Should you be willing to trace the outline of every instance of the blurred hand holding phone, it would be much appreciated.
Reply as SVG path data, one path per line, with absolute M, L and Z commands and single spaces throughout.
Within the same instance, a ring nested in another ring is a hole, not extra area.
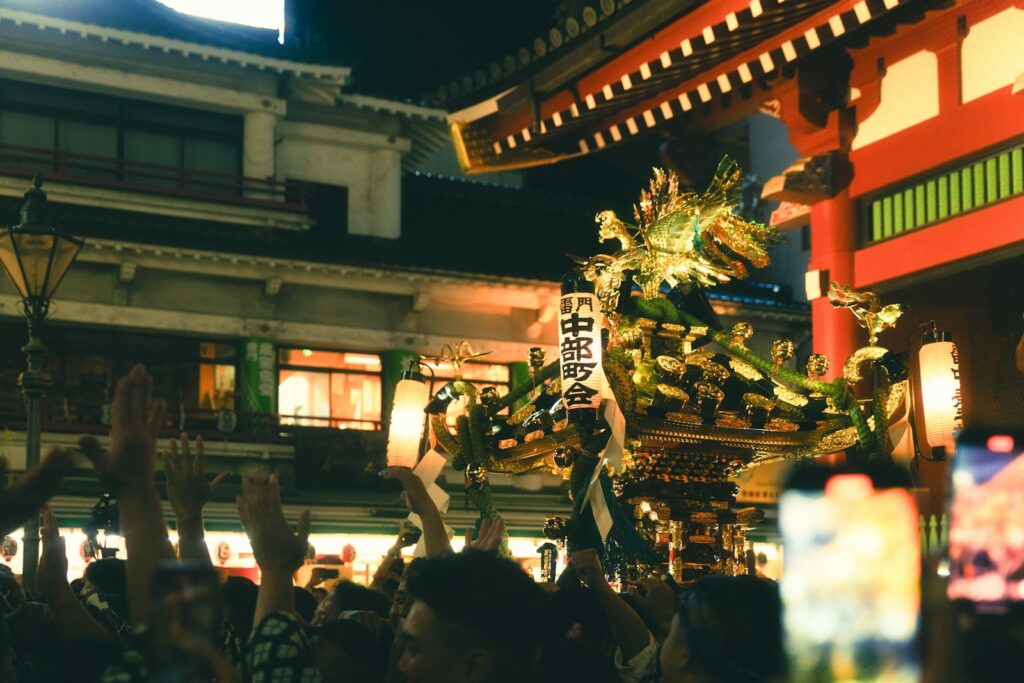
M 892 466 L 858 470 L 796 465 L 780 499 L 780 528 L 786 550 L 781 588 L 787 649 L 793 683 L 858 682 L 917 683 L 921 672 L 916 651 L 920 603 L 920 548 L 918 514 L 906 474 Z
M 977 430 L 967 429 L 959 437 L 951 472 L 948 598 L 969 606 L 978 614 L 1005 614 L 1024 602 L 1024 456 L 1024 433 L 1005 430 Z

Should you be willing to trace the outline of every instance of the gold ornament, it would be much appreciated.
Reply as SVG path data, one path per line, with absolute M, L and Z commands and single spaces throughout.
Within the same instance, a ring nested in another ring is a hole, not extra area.
M 824 354 L 811 354 L 808 358 L 806 365 L 806 372 L 809 379 L 817 381 L 828 372 L 829 366 L 829 359 Z
M 795 346 L 793 341 L 788 339 L 779 339 L 772 342 L 771 349 L 771 355 L 775 369 L 777 370 L 787 361 L 792 358 L 795 352 Z
M 879 332 L 895 326 L 897 321 L 904 311 L 901 304 L 890 304 L 883 307 L 878 296 L 872 291 L 858 292 L 847 286 L 833 281 L 830 286 L 829 298 L 833 307 L 849 309 L 855 316 L 859 325 L 865 328 L 868 332 L 870 346 L 877 346 Z
M 734 325 L 731 331 L 732 337 L 731 346 L 745 348 L 745 343 L 753 336 L 754 332 L 753 326 L 749 323 L 745 322 L 739 322 Z
M 454 347 L 447 343 L 443 345 L 441 353 L 437 357 L 427 358 L 438 365 L 445 363 L 450 363 L 453 369 L 454 378 L 458 381 L 462 379 L 461 369 L 463 365 L 466 361 L 475 359 L 489 355 L 492 351 L 487 351 L 478 353 L 474 353 L 470 344 L 463 340 Z
M 714 413 L 725 397 L 724 391 L 718 386 L 708 381 L 700 381 L 695 383 L 697 409 L 701 414 L 710 413 Z
M 858 383 L 865 378 L 860 370 L 863 364 L 879 360 L 889 351 L 885 348 L 876 346 L 868 346 L 859 349 L 849 356 L 844 366 L 843 374 L 845 379 L 852 384 Z
M 528 362 L 531 369 L 537 371 L 543 368 L 546 360 L 546 353 L 544 349 L 540 347 L 530 347 L 528 355 Z
M 729 363 L 734 373 L 750 381 L 759 381 L 764 379 L 764 375 L 759 370 L 743 361 L 733 358 Z
M 561 541 L 566 538 L 567 530 L 567 521 L 564 517 L 554 516 L 550 516 L 545 519 L 543 530 L 543 534 L 547 539 L 555 541 Z
M 571 468 L 577 457 L 576 449 L 568 446 L 563 446 L 556 449 L 553 455 L 553 461 L 556 466 L 563 469 Z
M 489 408 L 497 404 L 500 399 L 500 396 L 495 387 L 484 387 L 480 392 L 479 397 L 480 401 L 484 406 Z
M 778 233 L 773 227 L 749 222 L 733 212 L 742 199 L 742 175 L 737 164 L 726 157 L 721 162 L 707 191 L 701 194 L 680 188 L 678 175 L 655 168 L 648 190 L 642 191 L 639 204 L 634 207 L 635 226 L 624 222 L 612 211 L 601 211 L 596 217 L 601 241 L 619 240 L 620 250 L 613 255 L 598 255 L 580 264 L 587 279 L 595 282 L 597 294 L 607 310 L 615 310 L 621 285 L 627 271 L 633 271 L 633 277 L 646 298 L 656 298 L 663 281 L 671 286 L 684 282 L 712 285 L 747 276 L 747 269 L 741 258 L 758 268 L 769 264 L 767 246 L 778 242 Z
M 465 473 L 465 484 L 467 489 L 480 489 L 486 484 L 489 478 L 489 473 L 487 469 L 484 465 L 477 463 L 471 463 L 466 466 Z

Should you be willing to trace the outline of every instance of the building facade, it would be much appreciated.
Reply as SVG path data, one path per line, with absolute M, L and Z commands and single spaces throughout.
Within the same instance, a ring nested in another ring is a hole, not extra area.
M 313 508 L 317 552 L 336 555 L 348 543 L 372 563 L 386 550 L 406 513 L 395 491 L 374 474 L 382 466 L 389 395 L 409 356 L 438 354 L 443 344 L 465 340 L 492 354 L 466 374 L 502 389 L 521 373 L 530 347 L 551 348 L 557 285 L 540 269 L 514 278 L 515 266 L 488 268 L 498 255 L 475 258 L 433 233 L 440 213 L 454 210 L 486 191 L 524 215 L 536 214 L 535 202 L 507 189 L 412 172 L 421 162 L 448 150 L 443 111 L 348 93 L 348 68 L 318 61 L 318 55 L 278 44 L 275 33 L 184 17 L 150 0 L 136 0 L 111 10 L 110 3 L 0 3 L 0 207 L 5 224 L 15 224 L 23 193 L 37 174 L 43 179 L 53 223 L 87 243 L 59 291 L 43 333 L 54 387 L 44 405 L 44 445 L 73 445 L 79 433 L 105 434 L 114 382 L 135 362 L 144 362 L 155 377 L 156 393 L 170 403 L 166 436 L 181 430 L 205 436 L 210 470 L 277 471 L 285 485 L 287 509 Z M 24 464 L 24 407 L 16 385 L 25 333 L 14 288 L 0 283 L 0 422 L 0 452 L 19 470 Z M 537 537 L 545 514 L 568 508 L 558 478 L 496 483 L 518 555 L 534 554 L 527 536 Z M 208 509 L 211 545 L 240 571 L 254 567 L 231 502 L 238 479 Z M 100 492 L 83 459 L 52 507 L 73 538 L 87 521 Z M 471 516 L 453 506 L 450 522 L 465 527 Z M 374 567 L 356 559 L 355 574 L 364 578 Z M 434 368 L 439 382 L 452 374 L 444 365 Z
M 1021 335 L 1022 291 L 1019 276 L 1024 250 L 1024 49 L 1019 38 L 1024 11 L 1011 0 L 846 0 L 842 2 L 741 0 L 701 3 L 650 0 L 600 3 L 538 38 L 535 50 L 481 80 L 450 84 L 441 93 L 452 111 L 453 135 L 467 172 L 529 167 L 597 154 L 652 133 L 665 136 L 661 155 L 685 176 L 697 179 L 714 167 L 704 142 L 721 129 L 768 114 L 785 127 L 798 159 L 765 181 L 762 198 L 781 202 L 772 219 L 781 228 L 806 229 L 810 250 L 804 287 L 812 308 L 812 348 L 831 357 L 833 378 L 848 355 L 867 341 L 852 315 L 834 311 L 826 295 L 831 282 L 877 291 L 887 302 L 903 302 L 908 307 L 897 331 L 882 336 L 884 346 L 916 355 L 920 341 L 911 332 L 933 319 L 959 343 L 963 417 L 967 424 L 1020 426 L 1024 421 L 1021 377 L 1014 369 L 1014 347 Z M 945 500 L 946 464 L 914 461 L 912 470 L 924 490 L 923 509 L 940 516 Z M 907 439 L 899 450 L 913 452 Z

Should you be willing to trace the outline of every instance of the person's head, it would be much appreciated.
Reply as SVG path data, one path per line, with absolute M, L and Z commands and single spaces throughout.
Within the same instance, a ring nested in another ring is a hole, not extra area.
M 373 590 L 350 581 L 339 581 L 335 586 L 332 592 L 317 605 L 313 619 L 312 624 L 319 626 L 337 619 L 342 612 L 351 611 L 369 611 L 374 612 L 386 619 L 391 607 L 391 599 L 380 591 Z
M 121 596 L 127 594 L 127 585 L 125 561 L 120 559 L 112 558 L 104 558 L 92 562 L 87 565 L 84 575 L 83 597 L 87 597 L 96 591 L 105 596 Z
M 295 612 L 307 623 L 312 623 L 314 615 L 318 606 L 318 603 L 314 595 L 308 590 L 302 587 L 294 586 Z
M 416 573 L 426 559 L 415 557 L 405 569 L 400 582 L 393 595 L 388 617 L 389 624 L 396 634 L 412 606 L 414 600 L 409 594 L 407 588 L 408 578 Z
M 384 660 L 378 643 L 369 629 L 360 622 L 348 619 L 337 619 L 314 629 L 311 635 L 312 654 L 314 663 L 326 683 L 369 683 L 379 680 L 384 672 Z
M 534 666 L 532 675 L 529 679 L 531 683 L 565 683 L 571 681 L 585 681 L 589 683 L 617 683 L 621 680 L 609 657 L 589 643 L 580 640 L 562 637 L 547 643 L 540 648 Z
M 660 656 L 663 683 L 758 683 L 780 679 L 785 669 L 781 622 L 781 604 L 777 585 L 773 582 L 751 576 L 709 576 L 701 579 L 681 593 L 671 630 L 663 645 Z
M 550 631 L 544 638 L 551 640 L 566 638 L 585 643 L 603 652 L 610 650 L 613 645 L 610 629 L 606 614 L 596 594 L 592 591 L 581 586 L 572 586 L 560 589 L 546 596 L 548 618 L 545 622 Z
M 543 616 L 543 592 L 516 563 L 491 553 L 469 551 L 426 560 L 407 581 L 407 591 L 415 599 L 399 635 L 397 668 L 409 683 L 432 683 L 438 681 L 457 683 L 516 683 L 527 680 L 536 644 L 541 634 L 536 621 Z
M 244 577 L 236 576 L 228 576 L 220 590 L 224 601 L 226 618 L 237 634 L 246 640 L 253 627 L 253 622 L 259 587 L 252 581 Z

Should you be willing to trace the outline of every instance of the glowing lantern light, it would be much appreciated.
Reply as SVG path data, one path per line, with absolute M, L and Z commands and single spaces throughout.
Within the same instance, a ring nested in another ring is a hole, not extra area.
M 921 387 L 921 402 L 927 443 L 933 451 L 952 452 L 956 430 L 962 429 L 962 403 L 958 351 L 950 333 L 938 331 L 934 329 L 925 335 L 919 355 Z
M 387 449 L 387 465 L 413 468 L 417 464 L 421 442 L 424 434 L 425 422 L 424 408 L 428 401 L 428 389 L 423 375 L 417 371 L 417 361 L 411 361 L 408 369 L 404 372 L 396 387 L 390 422 Z
M 573 272 L 563 280 L 560 304 L 559 334 L 561 370 L 561 382 L 563 399 L 570 416 L 580 410 L 596 412 L 601 403 L 603 378 L 602 357 L 602 340 L 603 314 L 592 283 L 585 280 L 581 274 Z

